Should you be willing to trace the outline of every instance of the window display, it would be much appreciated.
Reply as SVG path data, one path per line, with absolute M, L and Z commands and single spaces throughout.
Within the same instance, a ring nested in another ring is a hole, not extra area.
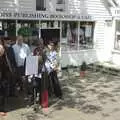
M 86 48 L 89 49 L 87 48 L 92 48 L 93 46 L 93 34 L 94 26 L 94 22 L 80 22 L 80 25 L 79 22 L 75 22 L 73 21 L 69 22 L 65 21 L 65 23 L 63 20 L 62 25 L 62 41 L 61 39 L 62 50 L 74 50 Z
M 94 23 L 92 22 L 80 22 L 80 27 L 79 38 L 79 42 L 80 48 L 92 48 L 93 46 L 93 37 Z

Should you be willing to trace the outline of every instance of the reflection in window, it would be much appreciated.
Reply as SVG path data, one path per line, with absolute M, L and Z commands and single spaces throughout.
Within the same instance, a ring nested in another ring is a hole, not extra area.
M 38 10 L 45 11 L 46 9 L 46 0 L 36 0 L 36 10 Z
M 94 26 L 93 22 L 80 22 L 80 26 L 79 35 L 79 41 L 80 47 L 88 48 L 92 48 L 93 46 L 92 42 L 93 44 L 93 30 Z
M 116 21 L 116 36 L 115 45 L 115 49 L 116 49 L 120 50 L 120 21 Z
M 3 21 L 2 22 L 2 30 L 6 31 L 5 32 L 5 36 L 7 37 L 10 37 L 11 39 L 15 39 L 16 33 L 16 24 L 15 20 L 5 20 Z
M 84 49 L 93 48 L 93 37 L 94 23 L 92 22 L 80 22 L 80 26 L 78 29 L 79 24 L 78 26 L 78 22 L 62 22 L 62 41 L 61 39 L 62 50 L 67 50 L 65 49 L 69 50 Z

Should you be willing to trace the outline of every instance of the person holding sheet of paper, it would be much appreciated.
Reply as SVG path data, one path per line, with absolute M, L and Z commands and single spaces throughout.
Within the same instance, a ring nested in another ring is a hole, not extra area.
M 34 49 L 33 54 L 34 56 L 38 56 L 38 73 L 35 77 L 37 88 L 38 91 L 36 92 L 39 92 L 41 94 L 42 90 L 43 92 L 45 88 L 46 90 L 46 83 L 47 79 L 43 79 L 46 77 L 44 77 L 45 73 L 45 71 L 42 72 L 42 69 L 44 65 L 45 59 L 45 54 L 43 41 L 42 37 L 38 42 L 38 46 Z M 41 95 L 40 97 L 41 100 Z

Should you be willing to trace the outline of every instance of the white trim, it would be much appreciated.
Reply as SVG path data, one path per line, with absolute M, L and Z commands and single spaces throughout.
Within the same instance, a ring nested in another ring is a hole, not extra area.
M 83 52 L 87 52 L 96 51 L 96 49 L 82 49 L 84 50 L 80 49 L 82 50 L 73 50 L 65 51 L 61 51 L 61 54 L 66 54 L 71 53 L 71 54 Z
M 113 51 L 112 49 L 112 54 L 120 54 L 120 50 L 118 50 L 114 49 Z

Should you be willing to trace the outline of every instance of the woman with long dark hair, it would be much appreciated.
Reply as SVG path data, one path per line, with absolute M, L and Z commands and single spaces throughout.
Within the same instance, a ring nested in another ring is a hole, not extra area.
M 56 50 L 56 46 L 54 42 L 52 41 L 50 41 L 48 45 L 48 49 L 46 63 L 45 62 L 48 73 L 49 82 L 49 86 L 50 90 L 49 88 L 50 92 L 49 90 L 50 94 L 52 92 L 54 92 L 55 96 L 61 98 L 62 98 L 62 92 L 59 81 L 57 76 L 57 72 L 59 67 L 58 62 L 58 56 Z M 54 91 L 51 91 L 52 90 Z

